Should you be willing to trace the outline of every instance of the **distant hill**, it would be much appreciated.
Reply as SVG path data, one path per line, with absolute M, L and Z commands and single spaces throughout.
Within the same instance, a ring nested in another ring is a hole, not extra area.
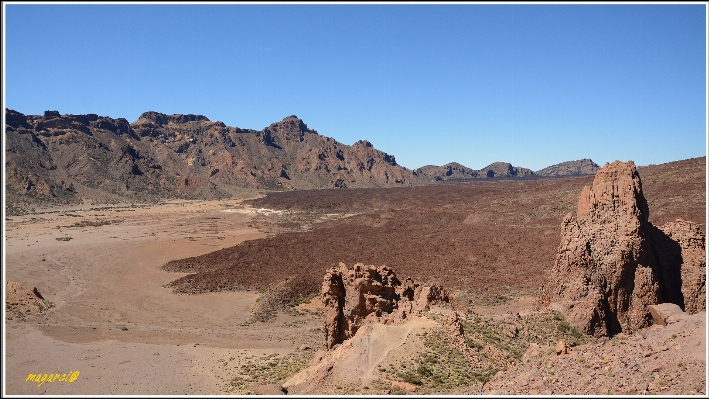
M 455 162 L 442 166 L 428 165 L 414 170 L 415 174 L 426 177 L 435 181 L 447 180 L 466 179 L 474 178 L 527 177 L 533 176 L 536 174 L 530 169 L 512 166 L 510 163 L 496 162 L 480 170 L 474 170 Z
M 583 175 L 595 175 L 600 168 L 601 167 L 590 159 L 580 159 L 582 160 L 569 161 L 550 166 L 536 172 L 537 175 L 542 176 L 560 176 Z
M 556 165 L 550 166 L 539 171 L 535 172 L 527 168 L 513 166 L 509 163 L 501 162 L 496 162 L 486 167 L 479 170 L 474 170 L 455 162 L 450 163 L 443 166 L 427 165 L 414 170 L 415 174 L 435 181 L 480 178 L 511 178 L 534 177 L 576 176 L 587 175 L 595 175 L 600 166 L 589 159 L 583 159 L 581 160 L 564 162 Z
M 499 177 L 529 177 L 535 174 L 532 170 L 525 168 L 512 166 L 510 163 L 496 162 L 480 170 L 479 173 L 483 176 L 488 178 Z
M 82 115 L 62 115 L 55 111 L 48 111 L 43 115 L 26 115 L 6 108 L 6 184 L 9 207 L 21 207 L 23 203 L 42 201 L 73 203 L 86 199 L 99 201 L 164 199 L 168 198 L 209 199 L 229 197 L 241 189 L 295 189 L 409 186 L 424 183 L 413 172 L 397 164 L 393 156 L 378 150 L 365 139 L 348 146 L 308 128 L 302 120 L 292 115 L 261 130 L 243 129 L 211 121 L 203 115 L 168 115 L 157 112 L 145 112 L 135 122 L 92 114 Z
M 478 178 L 478 172 L 455 162 L 454 162 L 441 166 L 427 165 L 417 169 L 414 172 L 419 175 L 434 179 L 436 181 L 453 179 L 474 178 Z

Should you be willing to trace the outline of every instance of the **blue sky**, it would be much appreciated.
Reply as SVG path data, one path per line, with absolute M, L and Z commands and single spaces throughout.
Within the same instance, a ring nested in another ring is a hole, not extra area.
M 633 159 L 638 166 L 706 155 L 706 7 L 702 4 L 563 5 L 459 4 L 387 4 L 274 5 L 218 4 L 49 5 L 4 3 L 4 106 L 26 114 L 40 114 L 49 109 L 65 114 L 97 114 L 134 121 L 145 111 L 201 114 L 228 125 L 259 130 L 294 113 L 315 130 L 348 145 L 365 138 L 409 168 L 455 161 L 477 170 L 499 160 L 535 170 L 564 161 L 589 158 L 599 163 Z

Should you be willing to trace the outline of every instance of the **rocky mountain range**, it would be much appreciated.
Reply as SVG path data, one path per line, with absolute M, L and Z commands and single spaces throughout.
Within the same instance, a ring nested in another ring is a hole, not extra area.
M 601 167 L 589 159 L 581 159 L 583 160 L 569 161 L 554 165 L 535 172 L 529 169 L 520 167 L 513 166 L 509 163 L 501 162 L 496 162 L 480 170 L 475 170 L 454 162 L 442 166 L 428 165 L 422 167 L 414 170 L 416 174 L 427 177 L 435 181 L 480 178 L 501 178 L 536 177 L 549 177 L 594 175 Z
M 500 162 L 496 162 L 480 170 L 474 170 L 455 162 L 441 166 L 427 165 L 414 170 L 416 174 L 427 177 L 435 181 L 461 179 L 482 178 L 492 178 L 529 177 L 534 175 L 534 172 L 530 169 L 512 166 L 510 163 Z
M 212 199 L 230 196 L 240 188 L 263 189 L 296 189 L 406 186 L 422 184 L 415 173 L 397 164 L 393 156 L 378 150 L 366 140 L 346 145 L 319 134 L 294 115 L 290 116 L 259 131 L 226 126 L 223 122 L 214 122 L 201 115 L 168 115 L 156 112 L 145 112 L 134 122 L 95 115 L 61 115 L 56 111 L 47 111 L 43 116 L 27 115 L 6 109 L 6 186 L 10 199 L 41 199 L 62 202 L 73 202 L 81 198 L 108 200 L 122 199 L 191 198 Z
M 293 189 L 386 187 L 421 185 L 441 180 L 476 178 L 551 176 L 593 173 L 598 166 L 589 160 L 567 162 L 535 172 L 503 162 L 496 162 L 480 170 L 473 170 L 457 163 L 440 166 L 429 165 L 413 170 L 398 165 L 394 156 L 378 150 L 368 141 L 361 140 L 351 145 L 342 144 L 311 129 L 300 119 L 293 115 L 260 130 L 230 127 L 201 115 L 183 114 L 168 115 L 151 111 L 143 113 L 136 122 L 91 114 L 81 115 L 61 114 L 57 111 L 47 111 L 42 115 L 26 115 L 6 108 L 6 160 L 5 164 L 7 203 L 10 213 L 19 213 L 37 203 L 75 203 L 85 200 L 98 202 L 159 200 L 172 198 L 191 199 L 213 199 L 230 197 L 246 189 L 288 190 Z

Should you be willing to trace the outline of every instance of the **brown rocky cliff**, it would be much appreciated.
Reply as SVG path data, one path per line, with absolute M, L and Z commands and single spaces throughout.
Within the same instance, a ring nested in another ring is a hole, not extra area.
M 306 133 L 317 134 L 317 132 L 309 129 L 305 123 L 294 115 L 291 115 L 278 122 L 272 124 L 261 132 L 261 134 L 264 138 L 263 140 L 273 145 L 278 145 L 282 146 L 284 142 L 292 140 L 299 142 L 303 141 Z
M 579 197 L 577 215 L 568 214 L 562 223 L 560 245 L 550 280 L 543 288 L 540 297 L 540 305 L 553 307 L 563 312 L 572 325 L 591 336 L 612 335 L 622 331 L 631 332 L 651 324 L 651 319 L 647 306 L 672 300 L 683 308 L 703 310 L 705 304 L 699 302 L 698 286 L 704 287 L 699 274 L 703 274 L 704 266 L 695 261 L 688 261 L 687 266 L 681 267 L 682 257 L 697 259 L 704 248 L 696 242 L 705 240 L 697 235 L 698 229 L 684 227 L 667 228 L 677 237 L 682 236 L 687 248 L 683 253 L 679 247 L 673 256 L 664 256 L 658 243 L 663 238 L 664 247 L 671 247 L 675 241 L 648 222 L 649 209 L 642 192 L 641 180 L 633 162 L 624 163 L 617 161 L 599 170 L 591 187 L 585 187 Z M 683 291 L 685 274 L 689 281 Z M 687 297 L 677 293 L 688 291 Z

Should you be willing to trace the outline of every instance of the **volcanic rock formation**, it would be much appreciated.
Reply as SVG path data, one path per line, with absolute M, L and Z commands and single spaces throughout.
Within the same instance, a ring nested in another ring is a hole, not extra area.
M 680 221 L 670 223 L 658 229 L 648 221 L 649 212 L 647 202 L 643 195 L 641 180 L 633 162 L 624 163 L 617 161 L 600 168 L 591 187 L 585 187 L 579 197 L 577 215 L 570 213 L 564 218 L 561 227 L 561 241 L 550 281 L 542 288 L 539 304 L 560 310 L 574 327 L 587 334 L 596 336 L 611 335 L 621 332 L 631 332 L 649 325 L 652 319 L 647 306 L 667 302 L 675 303 L 690 314 L 705 309 L 705 240 L 703 231 L 692 222 Z
M 449 301 L 447 294 L 439 285 L 423 286 L 408 278 L 402 283 L 391 269 L 385 266 L 378 267 L 359 263 L 349 268 L 342 262 L 336 267 L 330 268 L 324 277 L 321 294 L 324 307 L 324 331 L 328 349 L 352 337 L 362 325 L 368 322 L 378 322 L 389 324 L 405 319 L 410 315 L 427 311 L 432 303 Z

